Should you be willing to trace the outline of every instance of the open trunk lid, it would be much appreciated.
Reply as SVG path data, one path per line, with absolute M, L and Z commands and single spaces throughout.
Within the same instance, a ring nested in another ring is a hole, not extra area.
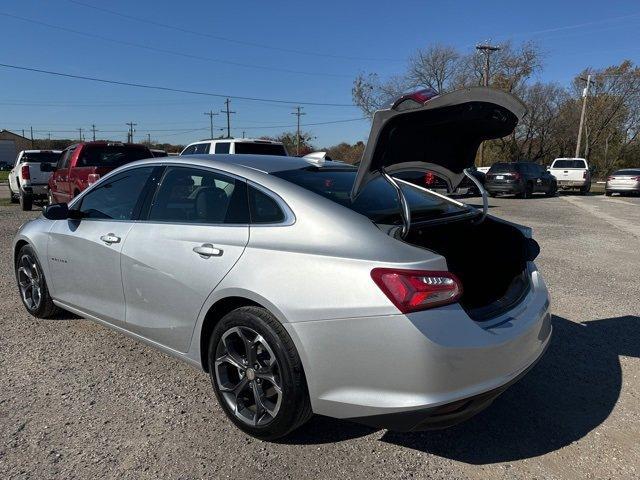
M 478 147 L 482 141 L 499 138 L 510 134 L 526 112 L 526 107 L 518 98 L 506 92 L 486 87 L 472 87 L 440 95 L 432 91 L 424 91 L 402 97 L 389 109 L 377 111 L 374 115 L 371 130 L 356 177 L 351 194 L 354 199 L 370 181 L 380 175 L 408 171 L 434 172 L 447 182 L 449 191 L 454 191 L 465 177 L 464 170 L 474 165 Z

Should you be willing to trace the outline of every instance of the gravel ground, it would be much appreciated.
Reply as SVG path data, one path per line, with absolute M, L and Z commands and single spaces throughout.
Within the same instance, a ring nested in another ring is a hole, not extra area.
M 530 374 L 500 397 L 488 410 L 464 424 L 443 431 L 405 434 L 376 430 L 318 416 L 282 443 L 264 443 L 245 436 L 227 422 L 216 402 L 207 375 L 110 330 L 70 315 L 54 320 L 36 321 L 26 314 L 18 298 L 11 267 L 10 240 L 21 223 L 39 213 L 22 213 L 14 205 L 0 207 L 0 478 L 266 478 L 510 478 L 638 478 L 640 474 L 640 288 L 638 278 L 640 270 L 640 199 L 565 196 L 524 200 L 505 198 L 491 199 L 492 214 L 532 226 L 542 249 L 539 264 L 553 296 L 555 336 L 546 355 Z

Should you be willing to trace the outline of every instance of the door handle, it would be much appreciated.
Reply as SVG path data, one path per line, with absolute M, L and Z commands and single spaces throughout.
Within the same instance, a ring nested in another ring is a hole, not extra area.
M 108 234 L 101 236 L 100 239 L 107 244 L 119 243 L 121 239 L 121 238 L 112 233 L 108 233 Z
M 200 246 L 194 247 L 192 250 L 203 258 L 208 258 L 214 256 L 222 256 L 223 250 L 216 248 L 211 244 L 207 243 Z

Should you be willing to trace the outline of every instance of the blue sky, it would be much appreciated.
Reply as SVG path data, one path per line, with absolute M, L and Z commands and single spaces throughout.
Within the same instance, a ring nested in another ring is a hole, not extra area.
M 232 135 L 268 136 L 294 129 L 295 117 L 291 113 L 296 102 L 350 104 L 352 80 L 360 72 L 375 72 L 384 77 L 403 72 L 407 57 L 418 48 L 437 41 L 470 51 L 478 41 L 536 40 L 545 52 L 545 67 L 539 79 L 566 84 L 584 67 L 603 67 L 628 58 L 637 63 L 640 55 L 640 5 L 637 1 L 558 1 L 516 2 L 512 1 L 388 2 L 324 0 L 320 2 L 245 1 L 241 2 L 122 0 L 2 0 L 0 6 L 0 63 L 31 67 L 93 77 L 214 93 L 292 101 L 280 104 L 232 100 Z M 209 119 L 202 112 L 222 110 L 224 99 L 103 84 L 0 68 L 0 127 L 16 131 L 33 125 L 37 137 L 78 138 L 77 128 L 89 129 L 94 123 L 100 132 L 97 137 L 125 140 L 126 122 L 137 122 L 136 140 L 144 140 L 149 132 L 153 140 L 185 143 L 209 136 Z M 369 122 L 361 120 L 304 127 L 313 133 L 317 147 L 366 139 Z M 362 113 L 353 106 L 305 106 L 302 124 L 358 119 Z M 146 23 L 86 7 L 82 3 L 145 19 Z M 222 114 L 214 118 L 218 129 L 226 123 Z M 165 28 L 153 23 L 169 24 L 184 31 Z M 70 29 L 103 38 L 77 34 Z

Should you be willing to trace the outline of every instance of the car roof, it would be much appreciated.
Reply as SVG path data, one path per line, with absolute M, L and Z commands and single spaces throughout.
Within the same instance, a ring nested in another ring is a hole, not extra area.
M 186 146 L 190 146 L 196 144 L 209 143 L 224 142 L 247 143 L 256 143 L 278 145 L 283 145 L 283 143 L 278 141 L 265 139 L 245 138 L 223 138 L 219 139 L 206 139 L 193 142 Z
M 46 152 L 59 153 L 63 152 L 61 150 L 41 149 L 32 149 L 30 150 L 23 150 L 22 153 L 39 153 Z
M 213 161 L 232 165 L 236 165 L 267 173 L 305 168 L 310 166 L 325 167 L 345 167 L 345 163 L 332 161 L 316 162 L 311 159 L 306 159 L 299 157 L 267 155 L 235 154 L 197 154 L 195 155 L 185 155 L 178 157 L 185 163 L 191 164 L 195 160 L 210 162 Z M 170 163 L 176 158 L 163 161 Z

